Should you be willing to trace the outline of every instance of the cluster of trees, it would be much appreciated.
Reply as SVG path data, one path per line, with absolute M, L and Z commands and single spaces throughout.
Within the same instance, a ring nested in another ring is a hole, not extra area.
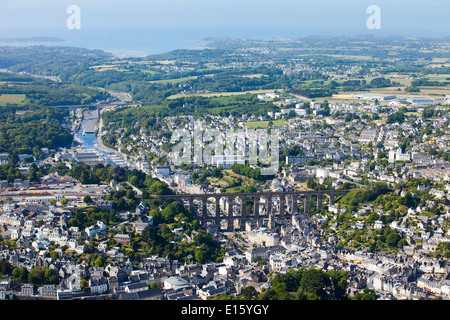
M 367 190 L 358 190 L 352 191 L 347 194 L 340 199 L 340 203 L 347 205 L 350 211 L 355 210 L 358 205 L 374 201 L 380 196 L 384 195 L 390 191 L 391 191 L 386 183 L 378 182 L 373 184 L 372 188 Z
M 271 175 L 262 175 L 261 173 L 261 169 L 255 169 L 245 165 L 241 164 L 233 164 L 230 169 L 235 173 L 236 173 L 261 182 L 275 178 Z
M 364 248 L 373 253 L 387 251 L 397 251 L 407 244 L 407 240 L 404 238 L 394 229 L 387 227 L 380 229 L 353 229 L 351 226 L 353 219 L 351 215 L 347 213 L 348 214 L 340 214 L 337 221 L 340 225 L 338 233 L 341 240 L 338 244 L 338 246 L 350 248 L 357 250 Z M 384 220 L 376 214 L 372 213 L 364 220 L 364 224 L 368 226 L 372 225 L 375 220 Z
M 442 256 L 445 258 L 449 259 L 450 257 L 450 243 L 446 242 L 444 242 L 439 244 L 436 250 L 438 253 L 438 255 Z
M 424 108 L 422 112 L 422 117 L 426 119 L 428 119 L 434 117 L 439 117 L 443 115 L 443 110 L 439 110 L 434 108 L 435 107 L 427 107 L 429 108 Z
M 302 146 L 300 145 L 295 145 L 293 146 L 284 148 L 280 155 L 279 161 L 281 162 L 285 162 L 286 161 L 286 157 L 291 156 L 302 156 L 303 154 Z
M 159 227 L 146 227 L 143 231 L 141 236 L 142 242 L 139 243 L 139 248 L 149 254 L 156 254 L 160 256 L 168 256 L 173 259 L 182 260 L 189 262 L 195 261 L 201 263 L 212 261 L 220 262 L 223 257 L 225 251 L 217 240 L 213 238 L 211 234 L 201 229 L 197 220 L 193 220 L 193 217 L 189 214 L 181 203 L 177 202 L 173 202 L 165 208 L 161 210 L 152 210 L 150 213 Z M 183 230 L 183 234 L 191 237 L 192 241 L 185 241 L 181 233 L 175 234 L 172 230 L 177 227 Z M 173 222 L 169 224 L 166 222 Z
M 201 115 L 214 114 L 225 116 L 233 115 L 236 116 L 244 114 L 265 114 L 269 111 L 279 110 L 279 107 L 275 106 L 272 102 L 266 101 L 261 101 L 256 94 L 247 93 L 240 95 L 207 97 L 197 96 L 186 96 L 175 99 L 167 100 L 164 104 L 165 108 L 171 111 L 170 114 L 174 115 L 179 114 L 180 110 L 182 110 L 183 114 L 197 116 Z
M 59 122 L 53 121 L 48 123 L 33 122 L 25 123 L 0 123 L 0 152 L 6 152 L 12 154 L 32 154 L 38 158 L 42 158 L 41 148 L 46 148 L 53 149 L 60 147 L 70 146 L 73 138 L 69 131 L 61 126 Z
M 83 184 L 96 184 L 101 182 L 108 183 L 114 180 L 118 183 L 124 183 L 128 182 L 137 188 L 143 191 L 142 199 L 148 199 L 150 195 L 165 195 L 174 193 L 165 183 L 139 170 L 134 169 L 130 170 L 119 166 L 115 167 L 109 164 L 105 166 L 102 164 L 98 164 L 91 168 L 88 164 L 80 163 L 74 166 L 70 169 L 63 164 L 62 164 L 56 168 L 60 171 L 62 175 L 68 175 L 79 181 Z
M 307 186 L 309 189 L 318 190 L 331 190 L 333 189 L 332 182 L 330 179 L 327 179 L 323 182 L 325 183 L 320 183 L 317 181 L 310 179 L 308 180 L 307 181 Z
M 51 120 L 55 120 L 62 123 L 64 117 L 68 116 L 69 114 L 67 110 L 62 108 L 46 108 L 41 106 L 33 105 L 27 105 L 23 104 L 19 105 L 12 104 L 8 104 L 4 106 L 0 106 L 0 116 L 1 122 L 24 124 L 32 122 L 50 122 Z
M 194 91 L 199 90 L 207 90 L 211 92 L 241 92 L 251 90 L 258 90 L 264 88 L 274 89 L 273 85 L 274 79 L 268 76 L 254 77 L 244 77 L 237 75 L 218 74 L 212 77 L 207 77 L 203 76 L 193 80 L 189 81 L 189 83 Z
M 380 88 L 392 86 L 399 86 L 400 84 L 394 81 L 393 82 L 389 79 L 382 77 L 372 79 L 368 84 L 366 80 L 360 80 L 356 79 L 352 80 L 345 80 L 341 82 L 334 80 L 330 82 L 330 87 L 335 89 L 339 88 L 343 91 L 357 91 L 366 90 L 372 88 Z
M 397 123 L 401 124 L 406 120 L 406 116 L 405 116 L 404 112 L 399 111 L 394 113 L 393 113 L 389 115 L 386 121 L 387 124 Z
M 223 177 L 223 173 L 221 168 L 220 167 L 216 167 L 213 169 L 203 169 L 201 176 L 197 171 L 193 171 L 191 178 L 194 183 L 201 184 L 205 183 L 207 178 L 210 177 L 218 178 L 219 179 Z
M 110 96 L 106 91 L 72 84 L 55 82 L 47 79 L 37 79 L 30 76 L 22 76 L 21 82 L 0 84 L 0 91 L 4 94 L 24 94 L 26 98 L 23 103 L 30 106 L 74 105 L 95 103 L 98 100 L 104 100 Z M 8 79 L 12 76 L 0 73 L 0 79 L 4 78 Z
M 121 189 L 116 191 L 112 191 L 104 197 L 104 200 L 109 200 L 113 201 L 113 208 L 116 210 L 123 210 L 134 211 L 139 203 L 140 199 L 136 198 L 135 192 L 130 186 L 126 185 Z
M 422 79 L 417 79 L 412 81 L 411 84 L 411 86 L 415 87 L 424 86 L 445 86 L 449 84 L 450 84 L 450 82 L 443 81 L 445 82 L 435 81 L 430 80 L 427 78 L 420 78 Z
M 185 241 L 177 244 L 174 249 L 174 252 L 171 256 L 176 259 L 182 259 L 188 262 L 190 258 L 200 263 L 205 263 L 209 261 L 219 262 L 222 261 L 223 257 L 226 252 L 226 250 L 220 246 L 220 244 L 217 240 L 213 238 L 211 234 L 203 230 L 199 229 L 197 234 L 193 236 L 193 241 L 189 243 Z
M 11 276 L 13 280 L 30 283 L 36 286 L 39 286 L 49 284 L 58 284 L 58 278 L 56 273 L 54 269 L 45 267 L 32 268 L 30 271 L 25 267 L 18 268 L 14 268 L 9 262 L 5 260 L 0 260 L 0 275 L 5 276 Z
M 41 148 L 46 148 L 53 149 L 58 147 L 69 146 L 72 142 L 72 136 L 69 130 L 62 126 L 62 118 L 68 114 L 67 110 L 39 107 L 17 107 L 9 105 L 10 106 L 0 106 L 0 152 L 5 152 L 11 154 L 30 154 L 39 159 L 45 155 L 41 152 Z M 21 114 L 16 112 L 21 111 Z
M 15 47 L 7 47 L 3 46 L 0 50 L 0 68 L 7 68 L 14 72 L 24 72 L 37 75 L 57 75 L 66 70 L 67 74 L 76 75 L 74 67 L 81 69 L 90 63 L 95 62 L 101 62 L 105 59 L 111 59 L 113 55 L 100 50 L 91 50 L 82 48 L 78 48 L 58 46 L 37 46 Z
M 96 221 L 104 221 L 107 226 L 116 223 L 120 222 L 120 217 L 117 215 L 115 210 L 108 211 L 104 210 L 101 210 L 97 207 L 90 207 L 88 208 L 80 208 L 73 210 L 70 218 L 67 222 L 68 226 L 73 227 L 77 227 L 81 230 L 83 230 L 87 227 L 92 225 L 96 223 Z
M 290 91 L 292 93 L 301 95 L 310 98 L 325 97 L 329 97 L 341 91 L 366 91 L 372 88 L 380 88 L 392 86 L 398 86 L 401 84 L 397 82 L 391 82 L 391 80 L 383 77 L 379 77 L 371 80 L 368 84 L 366 80 L 357 80 L 359 79 L 339 81 L 333 80 L 328 82 L 322 81 L 318 81 L 306 82 L 299 85 L 294 85 Z
M 194 217 L 192 215 L 182 203 L 177 201 L 171 202 L 165 202 L 164 209 L 158 208 L 153 208 L 149 213 L 153 218 L 154 224 L 158 225 L 165 224 L 171 224 L 175 222 L 182 224 L 192 222 Z
M 21 172 L 15 165 L 10 162 L 10 163 L 4 165 L 0 165 L 0 179 L 2 180 L 6 180 L 10 183 L 14 181 L 14 179 L 22 179 L 24 176 Z
M 278 274 L 270 281 L 271 287 L 261 294 L 260 299 L 265 300 L 290 300 L 294 299 L 299 300 L 342 300 L 346 299 L 347 282 L 348 276 L 345 271 L 330 271 L 324 272 L 323 270 L 311 268 L 307 269 L 304 267 L 296 271 L 291 270 L 285 274 Z M 291 292 L 295 292 L 294 296 Z
M 329 97 L 333 95 L 338 93 L 338 90 L 327 87 L 312 88 L 308 87 L 295 87 L 290 90 L 290 94 L 291 93 L 307 97 L 308 98 L 312 98 Z
M 304 268 L 296 270 L 292 269 L 285 273 L 278 273 L 270 282 L 270 288 L 263 290 L 259 294 L 254 287 L 250 286 L 243 290 L 242 294 L 234 299 L 238 300 L 244 299 L 247 300 L 376 300 L 377 297 L 374 291 L 366 288 L 353 296 L 347 295 L 348 279 L 348 274 L 344 271 L 324 271 L 320 269 L 302 267 Z M 230 299 L 232 297 L 224 296 L 217 299 Z

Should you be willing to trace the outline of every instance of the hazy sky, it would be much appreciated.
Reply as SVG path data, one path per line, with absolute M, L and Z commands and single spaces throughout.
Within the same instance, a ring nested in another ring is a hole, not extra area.
M 303 30 L 307 34 L 346 34 L 379 33 L 391 35 L 427 35 L 450 36 L 450 0 L 307 0 L 177 0 L 25 0 L 0 0 L 0 37 L 14 36 L 18 34 L 29 35 L 41 35 L 43 29 L 56 30 L 66 30 L 66 21 L 68 17 L 66 10 L 69 5 L 78 5 L 81 10 L 82 31 L 86 32 L 97 27 L 149 27 L 168 27 L 181 28 L 193 27 L 212 28 L 241 28 L 243 38 L 247 29 L 271 28 Z M 366 21 L 370 15 L 365 11 L 369 5 L 378 5 L 381 10 L 381 30 L 369 30 L 366 26 Z

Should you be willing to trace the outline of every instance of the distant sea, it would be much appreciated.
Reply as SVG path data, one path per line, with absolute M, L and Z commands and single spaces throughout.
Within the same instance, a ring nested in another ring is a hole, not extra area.
M 16 30 L 5 35 L 0 33 L 0 46 L 31 46 L 35 45 L 79 47 L 89 49 L 99 49 L 116 55 L 120 57 L 141 57 L 153 54 L 157 54 L 179 49 L 188 49 L 202 46 L 203 44 L 201 36 L 175 30 L 162 30 L 134 28 L 82 28 L 79 30 L 70 30 L 62 28 L 60 29 L 24 30 Z
M 342 25 L 332 28 L 326 25 L 320 26 L 315 25 L 308 28 L 297 26 L 281 26 L 277 27 L 271 26 L 251 26 L 241 27 L 237 26 L 215 27 L 188 26 L 184 27 L 131 27 L 127 26 L 115 27 L 86 27 L 82 25 L 81 30 L 70 30 L 64 27 L 50 29 L 42 28 L 26 29 L 0 30 L 0 46 L 26 46 L 35 45 L 79 47 L 90 49 L 100 49 L 114 54 L 119 57 L 142 57 L 153 54 L 158 54 L 180 49 L 204 48 L 207 43 L 203 40 L 207 38 L 221 38 L 225 37 L 242 39 L 267 40 L 278 38 L 299 38 L 311 36 L 343 36 L 382 35 L 386 36 L 397 35 L 425 36 L 431 32 L 424 27 L 414 29 L 394 28 L 384 28 L 374 31 L 369 30 L 363 25 L 357 28 L 353 25 L 346 26 Z M 447 30 L 443 30 L 440 34 L 430 33 L 436 36 L 448 36 Z M 60 41 L 48 41 L 52 38 Z
M 98 49 L 115 54 L 120 57 L 141 57 L 153 54 L 157 54 L 179 49 L 185 49 L 204 48 L 206 44 L 204 38 L 218 38 L 223 37 L 265 40 L 287 37 L 304 37 L 318 34 L 333 35 L 351 34 L 355 35 L 364 32 L 365 29 L 359 30 L 320 30 L 316 28 L 312 30 L 293 28 L 254 27 L 250 28 L 232 27 L 211 28 L 199 27 L 174 28 L 164 27 L 153 28 L 149 27 L 138 28 L 122 27 L 99 27 L 93 28 L 83 27 L 79 30 L 69 30 L 64 28 L 56 29 L 18 30 L 8 31 L 8 35 L 0 31 L 0 46 L 25 46 L 36 45 L 80 47 L 90 49 Z M 56 41 L 50 41 L 52 37 Z

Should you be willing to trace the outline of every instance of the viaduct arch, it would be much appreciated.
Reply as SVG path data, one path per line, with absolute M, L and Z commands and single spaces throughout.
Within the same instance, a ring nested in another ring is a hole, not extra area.
M 311 209 L 311 196 L 317 197 L 317 208 L 321 209 L 323 205 L 324 196 L 328 197 L 329 204 L 333 206 L 336 195 L 344 195 L 353 190 L 309 190 L 307 191 L 260 192 L 250 193 L 225 193 L 191 194 L 157 195 L 151 196 L 180 201 L 188 201 L 189 210 L 194 214 L 196 211 L 194 200 L 198 203 L 199 211 L 197 217 L 203 225 L 208 221 L 213 221 L 219 228 L 221 220 L 225 219 L 227 222 L 227 231 L 232 231 L 236 220 L 240 229 L 243 230 L 247 221 L 265 218 L 269 218 L 269 225 L 273 224 L 275 219 L 285 219 L 291 217 L 298 212 L 298 200 L 300 197 L 303 201 L 303 214 L 309 214 Z M 208 214 L 208 200 L 211 200 L 214 209 L 210 217 Z M 253 210 L 248 212 L 246 204 L 250 202 L 253 206 Z M 274 198 L 278 198 L 277 205 L 274 207 Z

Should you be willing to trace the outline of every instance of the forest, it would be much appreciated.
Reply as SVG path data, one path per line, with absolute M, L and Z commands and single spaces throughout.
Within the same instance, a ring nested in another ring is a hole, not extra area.
M 16 75 L 8 73 L 0 73 L 0 94 L 25 95 L 25 99 L 21 104 L 29 107 L 44 106 L 77 105 L 85 105 L 94 103 L 101 100 L 105 100 L 110 96 L 106 91 L 72 84 L 57 82 L 51 80 L 34 78 L 30 76 L 20 75 Z
M 51 149 L 68 146 L 72 143 L 72 136 L 69 130 L 62 126 L 63 117 L 68 115 L 68 111 L 63 109 L 36 107 L 33 109 L 28 109 L 24 107 L 4 106 L 0 106 L 0 152 L 5 152 L 11 154 L 30 154 L 40 159 L 45 155 L 41 152 L 41 148 L 47 148 Z M 17 113 L 21 111 L 24 113 Z

